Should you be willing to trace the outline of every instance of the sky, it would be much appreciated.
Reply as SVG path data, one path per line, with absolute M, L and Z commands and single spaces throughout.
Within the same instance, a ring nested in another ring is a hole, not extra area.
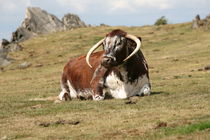
M 0 0 L 0 39 L 5 38 L 9 40 L 11 39 L 11 35 L 21 24 L 25 16 L 25 9 L 28 7 L 39 7 L 56 16 L 61 19 L 65 14 L 69 13 L 73 13 L 78 15 L 86 24 L 97 25 L 102 23 L 114 26 L 120 25 L 127 26 L 134 26 L 153 25 L 156 20 L 162 16 L 165 16 L 168 20 L 168 22 L 173 24 L 191 21 L 198 14 L 203 18 L 210 14 L 210 0 Z

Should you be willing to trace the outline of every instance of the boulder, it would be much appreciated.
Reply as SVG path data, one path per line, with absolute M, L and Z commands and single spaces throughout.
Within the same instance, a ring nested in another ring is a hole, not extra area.
M 42 34 L 54 32 L 63 30 L 64 28 L 64 24 L 55 16 L 51 14 L 50 14 L 43 10 L 37 7 L 29 7 L 26 9 L 26 13 L 25 18 L 21 25 L 16 31 L 12 33 L 12 37 L 11 42 L 20 42 L 28 39 L 38 34 Z
M 7 41 L 9 40 L 3 39 L 2 40 L 0 43 L 1 46 L 5 46 L 9 44 L 11 42 Z
M 12 33 L 11 43 L 12 42 L 20 42 L 28 39 L 38 34 L 35 33 L 30 31 L 25 28 L 21 27 L 19 27 L 16 31 Z
M 10 64 L 12 64 L 10 63 L 12 62 L 7 59 L 0 58 L 0 68 L 2 68 Z
M 17 43 L 11 43 L 7 45 L 7 46 L 9 50 L 9 52 L 13 52 L 22 51 L 23 49 L 21 45 Z
M 32 64 L 29 62 L 24 62 L 20 64 L 19 67 L 20 69 L 24 69 L 30 67 Z
M 62 19 L 62 21 L 60 20 L 55 16 L 37 7 L 29 7 L 26 9 L 26 13 L 25 18 L 21 25 L 16 31 L 12 33 L 12 37 L 11 42 L 20 42 L 28 39 L 39 34 L 43 34 L 50 33 L 58 31 L 67 30 L 74 28 L 85 27 L 87 27 L 87 25 L 82 21 L 80 19 L 77 15 L 73 14 L 66 14 Z
M 22 50 L 22 46 L 18 44 L 14 43 L 11 43 L 5 39 L 4 38 L 1 42 L 0 40 L 0 67 L 2 67 L 6 66 L 10 64 L 12 59 L 10 58 L 8 58 L 8 54 L 9 52 L 13 52 Z
M 9 49 L 7 45 L 8 45 L 9 42 L 5 39 L 3 39 L 0 43 L 0 68 L 5 66 L 11 63 L 9 61 L 7 58 L 8 52 L 9 54 Z
M 192 29 L 196 29 L 202 27 L 204 27 L 204 29 L 208 30 L 209 26 L 209 22 L 210 22 L 208 18 L 208 15 L 205 19 L 201 19 L 199 15 L 196 15 L 195 19 L 193 19 L 192 24 Z
M 9 42 L 5 39 L 3 39 L 0 43 L 0 58 L 5 59 L 6 59 L 9 52 L 9 47 L 7 46 Z
M 46 11 L 41 9 L 37 7 L 28 7 L 26 10 L 26 15 L 24 21 L 23 21 L 21 26 L 29 31 L 39 34 L 44 33 L 48 33 L 63 30 L 63 26 L 64 26 L 62 22 L 55 16 L 46 12 Z
M 206 19 L 210 19 L 210 14 L 206 16 Z
M 81 20 L 78 15 L 67 13 L 69 14 L 64 15 L 64 18 L 63 16 L 62 21 L 64 25 L 65 30 L 73 29 L 74 28 L 87 27 L 85 23 L 82 21 Z

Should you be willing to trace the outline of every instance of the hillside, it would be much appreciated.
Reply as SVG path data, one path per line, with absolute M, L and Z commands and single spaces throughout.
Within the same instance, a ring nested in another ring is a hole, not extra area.
M 126 27 L 100 27 L 82 28 L 64 32 L 59 32 L 48 35 L 42 35 L 26 41 L 22 43 L 23 51 L 11 53 L 10 57 L 15 59 L 13 63 L 0 72 L 0 139 L 50 139 L 92 139 L 146 139 L 150 140 L 163 139 L 179 139 L 188 140 L 196 139 L 208 140 L 210 136 L 210 70 L 203 70 L 205 67 L 210 65 L 210 30 L 206 31 L 203 29 L 192 30 L 189 23 L 160 26 Z M 52 97 L 58 96 L 60 89 L 60 78 L 63 67 L 70 57 L 74 57 L 85 54 L 91 46 L 113 29 L 120 28 L 131 34 L 137 35 L 142 37 L 143 43 L 142 50 L 149 64 L 152 87 L 152 96 L 136 97 L 126 100 L 118 100 L 112 99 L 98 102 L 89 100 L 84 101 L 74 100 L 69 102 L 55 103 Z M 25 69 L 20 69 L 18 66 L 24 62 L 30 62 L 31 66 Z

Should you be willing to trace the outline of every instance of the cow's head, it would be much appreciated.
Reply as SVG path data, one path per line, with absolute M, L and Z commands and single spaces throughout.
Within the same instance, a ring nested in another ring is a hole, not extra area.
M 86 61 L 89 66 L 92 67 L 89 62 L 90 55 L 92 54 L 94 50 L 96 50 L 99 46 L 103 44 L 104 54 L 102 58 L 101 63 L 104 67 L 108 68 L 122 64 L 122 63 L 130 58 L 136 53 L 139 51 L 141 43 L 139 39 L 136 36 L 128 34 L 125 32 L 121 30 L 117 29 L 118 30 L 114 30 L 108 34 L 107 34 L 105 38 L 101 40 L 90 49 L 86 57 Z M 136 44 L 136 47 L 133 52 L 129 54 L 128 45 L 128 39 L 129 39 L 133 40 Z

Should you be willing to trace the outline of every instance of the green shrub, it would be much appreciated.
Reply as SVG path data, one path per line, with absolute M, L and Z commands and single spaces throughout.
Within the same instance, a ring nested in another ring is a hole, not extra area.
M 157 19 L 157 20 L 154 25 L 163 25 L 167 24 L 168 21 L 167 20 L 165 17 L 165 16 L 160 17 L 162 18 Z

